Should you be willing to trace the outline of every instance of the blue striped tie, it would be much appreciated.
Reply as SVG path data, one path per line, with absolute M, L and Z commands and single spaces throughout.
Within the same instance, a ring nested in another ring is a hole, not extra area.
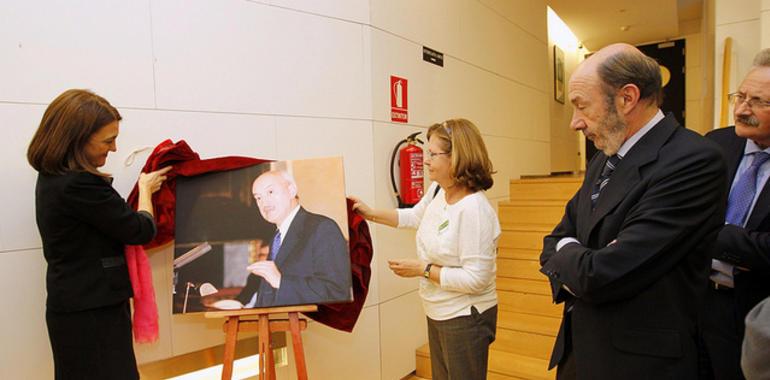
M 271 245 L 269 259 L 274 261 L 280 249 L 281 245 L 281 235 L 280 230 L 278 230 L 275 235 L 273 241 Z
M 591 196 L 592 209 L 595 208 L 597 202 L 600 194 L 603 189 L 608 183 L 611 176 L 622 157 L 616 154 L 608 158 L 602 171 L 594 186 Z
M 741 176 L 729 194 L 727 211 L 725 220 L 729 224 L 740 226 L 744 225 L 749 209 L 753 202 L 756 191 L 756 184 L 758 171 L 759 167 L 763 164 L 770 158 L 770 154 L 761 151 L 754 153 L 754 159 L 751 165 Z

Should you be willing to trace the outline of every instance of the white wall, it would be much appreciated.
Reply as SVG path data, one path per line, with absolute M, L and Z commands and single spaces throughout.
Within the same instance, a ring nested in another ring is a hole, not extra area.
M 140 153 L 134 166 L 124 168 L 123 161 L 136 147 L 153 146 L 165 139 L 184 139 L 204 158 L 228 155 L 281 159 L 342 155 L 345 161 L 346 191 L 378 207 L 393 207 L 387 174 L 389 155 L 394 144 L 412 131 L 425 131 L 428 124 L 452 117 L 468 117 L 480 126 L 497 171 L 495 187 L 487 193 L 494 202 L 508 197 L 508 180 L 524 174 L 547 174 L 550 158 L 548 57 L 544 1 L 464 0 L 325 0 L 200 0 L 72 1 L 12 0 L 0 4 L 0 124 L 8 130 L 0 144 L 4 185 L 0 190 L 5 216 L 0 222 L 0 287 L 7 289 L 11 307 L 1 318 L 0 337 L 5 344 L 0 350 L 0 378 L 52 378 L 52 366 L 44 319 L 45 265 L 34 220 L 34 172 L 25 161 L 26 148 L 47 104 L 66 88 L 90 88 L 112 102 L 123 114 L 117 153 L 112 154 L 104 170 L 115 175 L 115 187 L 126 196 L 148 154 Z M 387 269 L 387 258 L 414 256 L 413 232 L 374 227 L 375 252 L 371 290 L 358 325 L 352 334 L 342 333 L 313 322 L 303 336 L 310 375 L 314 378 L 398 379 L 414 369 L 414 349 L 427 342 L 424 317 L 416 290 L 417 281 L 398 278 Z M 170 246 L 150 252 L 161 318 L 161 341 L 136 347 L 140 362 L 152 361 L 222 343 L 221 321 L 170 315 Z M 389 122 L 388 80 L 391 73 L 409 79 L 410 122 L 407 126 Z M 422 44 L 445 53 L 443 69 L 421 61 Z M 350 364 L 340 371 L 339 358 Z
M 716 0 L 715 7 L 715 34 L 714 65 L 715 69 L 714 82 L 714 128 L 719 128 L 727 125 L 720 125 L 720 118 L 722 87 L 723 57 L 726 37 L 732 37 L 732 58 L 730 70 L 730 88 L 726 91 L 729 93 L 735 91 L 747 74 L 754 57 L 761 47 L 760 43 L 767 39 L 761 37 L 760 7 L 763 3 L 759 0 L 741 0 L 737 1 L 723 0 Z M 728 125 L 732 125 L 732 108 L 728 107 L 729 121 Z

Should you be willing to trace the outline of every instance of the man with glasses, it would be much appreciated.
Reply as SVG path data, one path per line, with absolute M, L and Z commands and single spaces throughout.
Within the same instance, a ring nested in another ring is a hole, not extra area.
M 705 349 L 704 356 L 709 365 L 704 366 L 702 378 L 723 379 L 743 379 L 740 364 L 741 343 L 744 332 L 744 319 L 750 309 L 770 293 L 770 212 L 770 189 L 767 185 L 770 169 L 770 49 L 764 49 L 756 57 L 749 73 L 735 92 L 728 96 L 733 107 L 735 126 L 711 131 L 707 136 L 721 147 L 727 164 L 729 193 L 725 223 L 718 236 L 718 254 L 712 260 L 709 290 L 702 316 L 702 334 Z

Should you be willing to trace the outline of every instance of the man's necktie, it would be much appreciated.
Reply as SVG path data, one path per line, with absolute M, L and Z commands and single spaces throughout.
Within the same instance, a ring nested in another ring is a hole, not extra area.
M 274 260 L 278 253 L 281 246 L 281 235 L 280 230 L 277 230 L 272 242 L 270 250 L 270 260 Z
M 608 183 L 611 176 L 622 157 L 616 154 L 608 158 L 602 171 L 594 186 L 591 196 L 592 209 L 595 208 L 597 202 L 600 194 L 603 189 Z
M 758 170 L 760 166 L 770 158 L 770 154 L 763 152 L 755 152 L 753 162 L 749 167 L 741 176 L 729 195 L 728 204 L 725 221 L 729 224 L 743 226 L 750 207 L 753 202 L 756 191 L 756 185 Z

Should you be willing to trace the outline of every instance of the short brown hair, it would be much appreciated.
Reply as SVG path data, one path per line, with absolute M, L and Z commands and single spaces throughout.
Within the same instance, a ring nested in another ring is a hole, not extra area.
M 484 142 L 478 129 L 473 123 L 468 120 L 460 118 L 447 120 L 440 124 L 435 124 L 429 127 L 427 134 L 428 140 L 433 136 L 439 139 L 442 146 L 446 151 L 451 153 L 451 174 L 457 184 L 468 188 L 474 192 L 491 188 L 493 184 L 492 174 L 495 173 Z
M 656 61 L 637 50 L 631 51 L 624 50 L 616 53 L 606 58 L 597 68 L 598 75 L 603 83 L 604 91 L 609 96 L 622 87 L 628 84 L 632 84 L 638 87 L 640 91 L 640 100 L 650 99 L 657 106 L 661 105 L 663 100 L 662 83 L 660 71 L 660 66 Z
M 90 163 L 85 154 L 85 147 L 89 139 L 96 131 L 109 124 L 122 119 L 116 108 L 111 105 L 108 101 L 88 90 L 78 89 L 70 89 L 61 94 L 49 105 L 44 114 L 37 130 L 30 143 L 27 154 L 27 159 L 31 166 L 39 172 L 45 174 L 63 174 L 69 171 L 86 171 L 102 176 L 106 175 L 101 173 Z

